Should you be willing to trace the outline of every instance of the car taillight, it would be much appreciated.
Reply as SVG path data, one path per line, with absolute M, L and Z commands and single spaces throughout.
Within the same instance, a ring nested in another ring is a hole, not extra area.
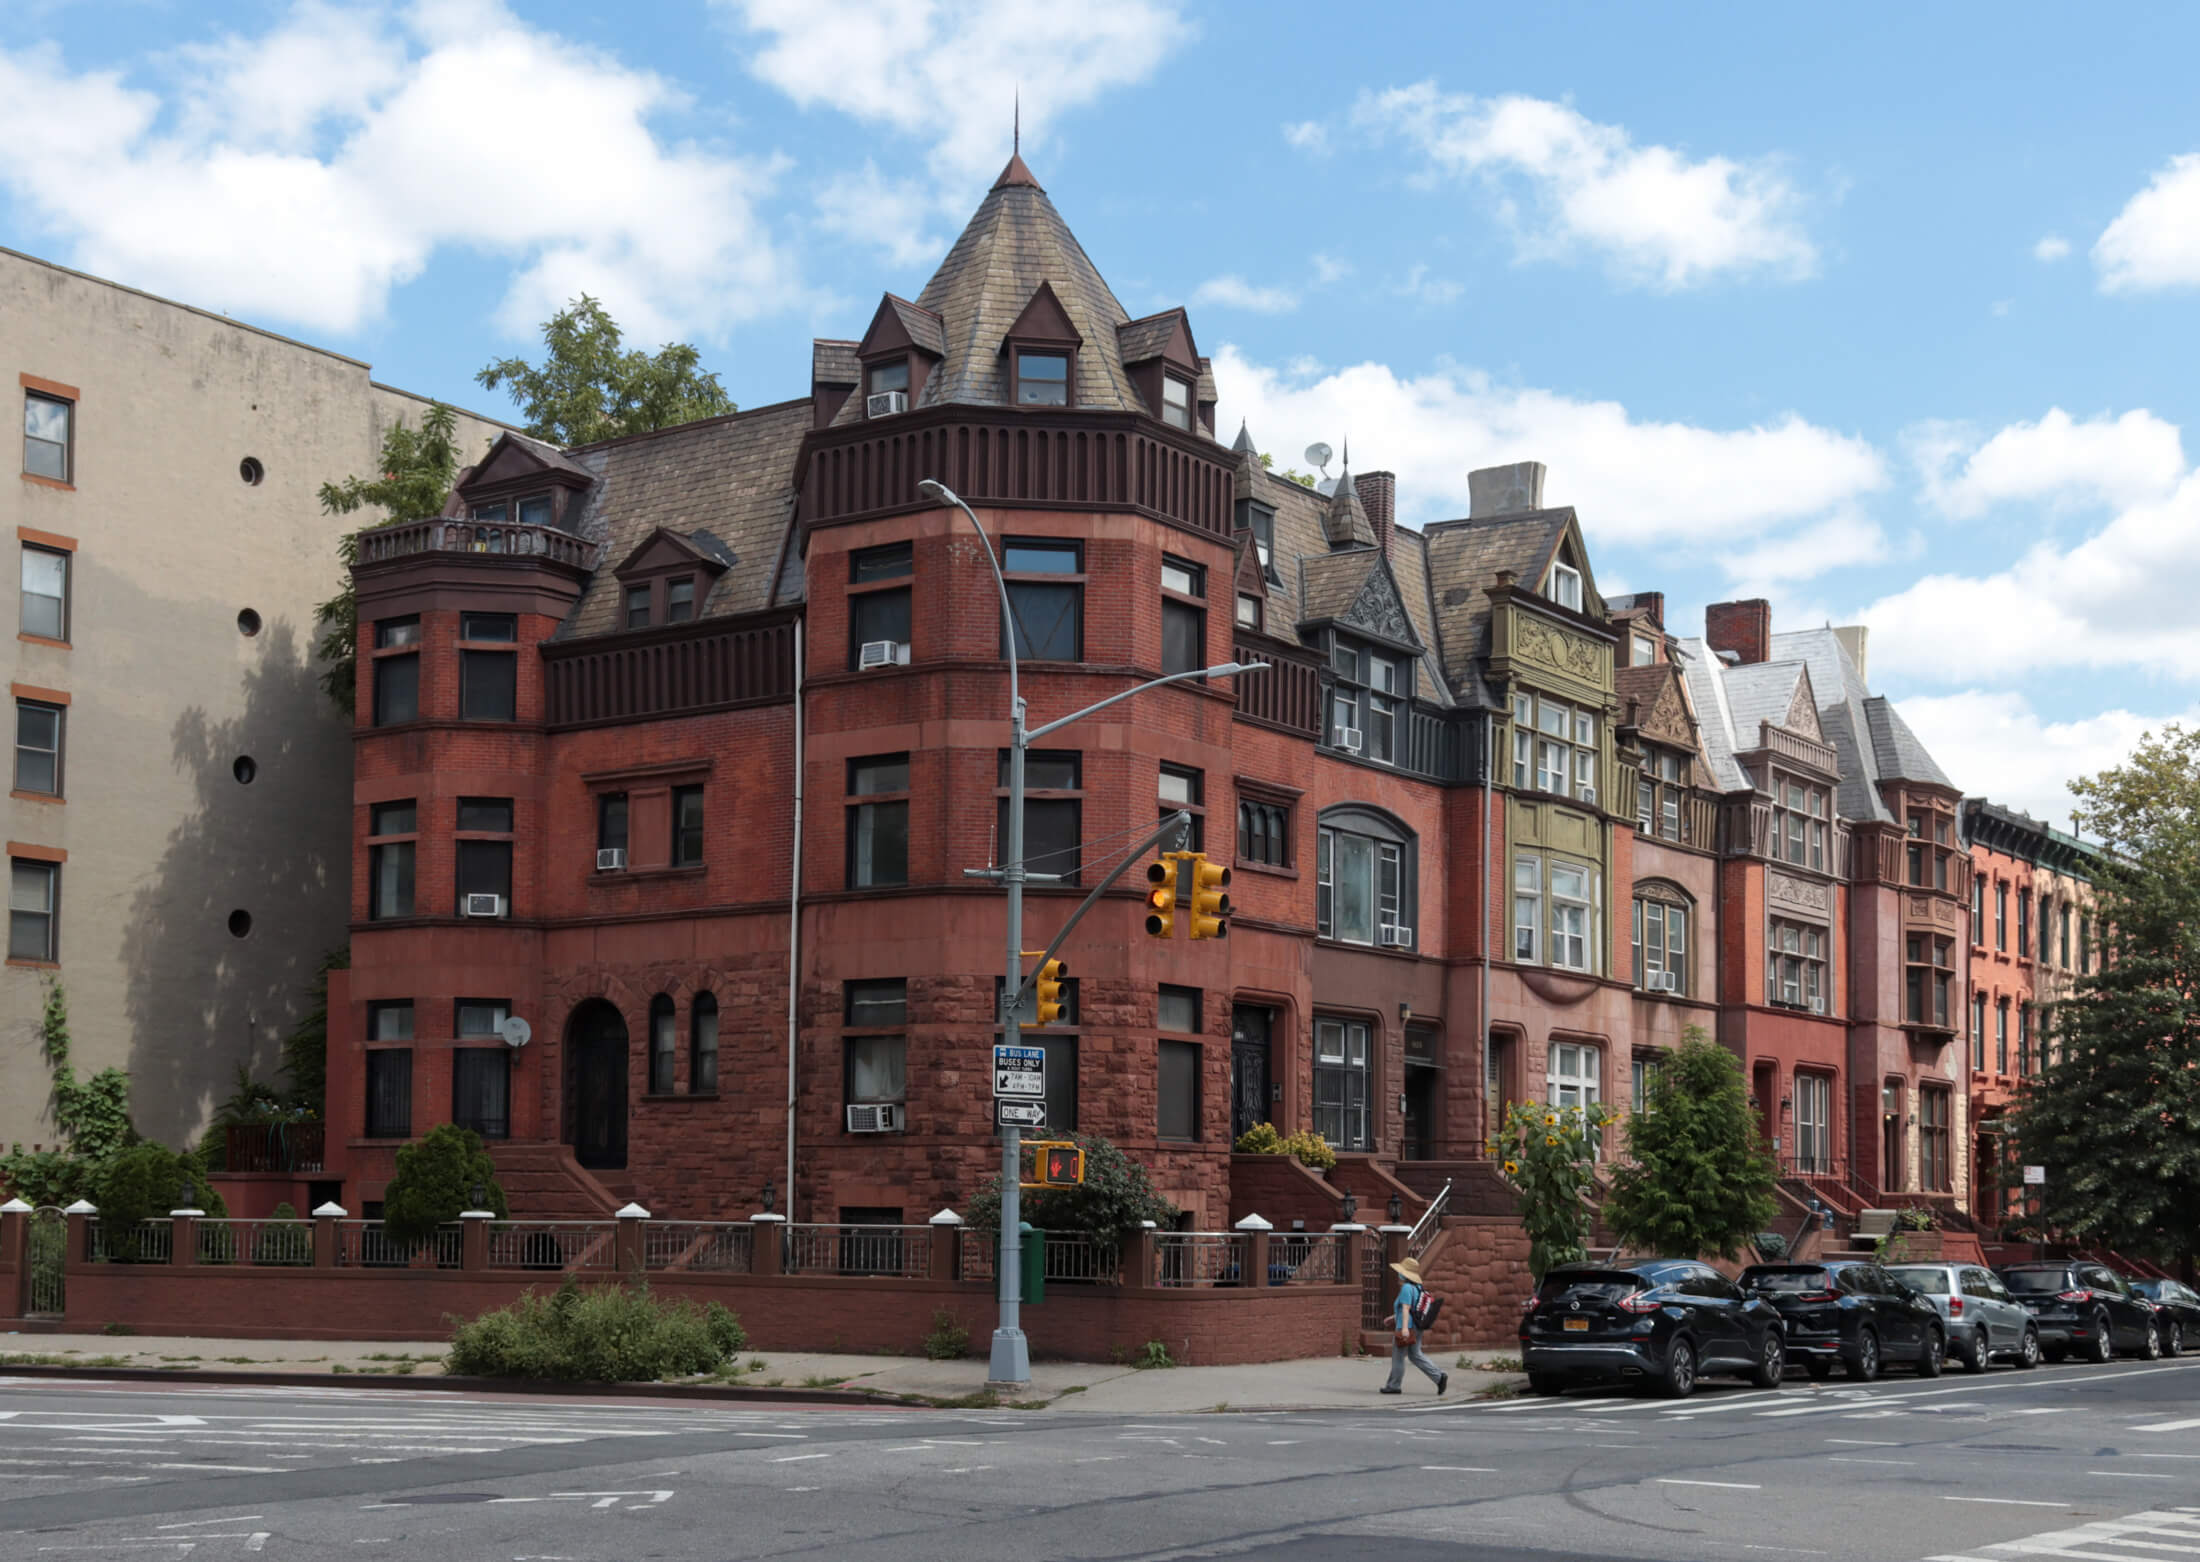
M 1647 1293 L 1635 1293 L 1619 1299 L 1618 1305 L 1622 1310 L 1634 1314 L 1650 1314 L 1659 1312 L 1664 1304 Z
M 1960 1297 L 1950 1297 L 1948 1305 L 1948 1311 L 1951 1318 L 1962 1316 L 1964 1308 L 1964 1299 Z
M 2071 1289 L 2057 1293 L 2057 1299 L 2075 1303 L 2084 1303 L 2093 1299 L 2093 1293 L 2088 1289 Z
M 1524 1317 L 1534 1312 L 1539 1304 L 1539 1298 L 1532 1295 L 1523 1300 L 1520 1311 Z

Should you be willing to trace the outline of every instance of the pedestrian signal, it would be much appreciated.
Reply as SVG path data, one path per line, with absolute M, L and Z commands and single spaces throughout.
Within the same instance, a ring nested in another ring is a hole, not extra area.
M 1178 854 L 1171 853 L 1149 866 L 1147 873 L 1150 889 L 1147 897 L 1148 913 L 1145 919 L 1145 930 L 1149 936 L 1166 939 L 1174 935 L 1174 909 L 1177 903 L 1179 866 Z
M 1228 896 L 1223 892 L 1230 882 L 1230 870 L 1226 867 L 1208 862 L 1202 854 L 1193 854 L 1186 865 L 1190 870 L 1191 882 L 1190 937 L 1195 940 L 1225 938 L 1228 932 L 1227 919 L 1232 910 Z
M 1024 1141 L 1020 1146 L 1019 1182 L 1021 1186 L 1035 1189 L 1072 1187 L 1081 1185 L 1084 1179 L 1084 1151 L 1071 1141 Z

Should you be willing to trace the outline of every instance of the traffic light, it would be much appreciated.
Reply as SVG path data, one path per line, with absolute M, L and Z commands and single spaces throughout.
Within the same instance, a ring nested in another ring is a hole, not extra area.
M 1072 1142 L 1064 1141 L 1028 1140 L 1020 1145 L 1019 1181 L 1021 1186 L 1036 1189 L 1074 1187 L 1082 1184 L 1084 1176 L 1084 1151 Z
M 1036 1017 L 1032 1023 L 1037 1026 L 1047 1026 L 1059 1020 L 1063 1016 L 1062 983 L 1067 967 L 1059 958 L 1043 962 L 1035 974 Z
M 1145 919 L 1145 930 L 1149 936 L 1166 939 L 1173 935 L 1174 915 L 1178 892 L 1179 854 L 1169 853 L 1148 867 L 1147 876 L 1151 887 L 1147 899 L 1149 911 Z
M 1191 874 L 1190 917 L 1190 937 L 1194 940 L 1224 938 L 1228 932 L 1227 918 L 1232 910 L 1228 896 L 1223 892 L 1230 880 L 1230 870 L 1225 866 L 1209 863 L 1202 854 L 1188 854 Z

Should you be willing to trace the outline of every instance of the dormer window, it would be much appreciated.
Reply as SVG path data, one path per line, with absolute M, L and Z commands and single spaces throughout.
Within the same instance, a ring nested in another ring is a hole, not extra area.
M 627 587 L 625 593 L 625 628 L 632 629 L 647 627 L 650 621 L 651 589 L 646 583 Z
M 1016 369 L 1015 404 L 1022 406 L 1068 406 L 1070 355 L 1066 353 L 1019 351 L 1014 354 Z
M 1651 666 L 1656 660 L 1656 643 L 1649 637 L 1638 634 L 1632 637 L 1632 651 L 1631 666 Z
M 909 362 L 905 357 L 872 365 L 867 372 L 868 393 L 875 394 L 892 391 L 908 391 L 910 381 Z
M 473 505 L 470 511 L 470 519 L 477 523 L 502 523 L 507 520 L 509 512 L 507 503 L 503 501 Z
M 1547 599 L 1561 606 L 1577 612 L 1581 611 L 1583 602 L 1582 577 L 1580 571 L 1564 563 L 1554 562 L 1549 571 L 1545 594 Z
M 1239 593 L 1236 598 L 1236 621 L 1239 626 L 1259 631 L 1263 626 L 1262 600 L 1250 594 Z
M 1162 417 L 1164 422 L 1173 427 L 1188 431 L 1193 427 L 1191 406 L 1192 388 L 1188 383 L 1173 376 L 1164 376 Z
M 696 595 L 696 582 L 693 576 L 670 579 L 667 584 L 667 622 L 676 624 L 691 621 L 695 618 Z
M 910 359 L 905 356 L 871 364 L 866 371 L 866 418 L 872 418 L 892 415 L 908 410 L 911 379 Z
M 551 497 L 546 494 L 523 497 L 516 502 L 516 518 L 520 524 L 546 527 L 552 524 L 553 507 Z

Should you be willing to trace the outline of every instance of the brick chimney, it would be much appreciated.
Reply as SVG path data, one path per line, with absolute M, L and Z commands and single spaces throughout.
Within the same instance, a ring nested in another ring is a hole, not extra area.
M 1706 610 L 1706 641 L 1713 652 L 1732 652 L 1739 664 L 1762 663 L 1768 659 L 1771 631 L 1769 602 L 1763 598 L 1711 604 Z
M 1395 475 L 1387 470 L 1354 475 L 1355 488 L 1376 538 L 1377 546 L 1386 558 L 1391 555 L 1395 517 Z

